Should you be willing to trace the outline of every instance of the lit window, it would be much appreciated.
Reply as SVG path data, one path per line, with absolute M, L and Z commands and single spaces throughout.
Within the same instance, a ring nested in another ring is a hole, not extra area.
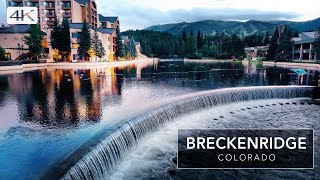
M 72 43 L 72 49 L 78 49 L 79 45 L 80 44 L 74 43 Z

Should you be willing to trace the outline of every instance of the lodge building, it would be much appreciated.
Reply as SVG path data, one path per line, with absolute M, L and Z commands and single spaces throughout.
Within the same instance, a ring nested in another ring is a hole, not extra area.
M 304 32 L 299 34 L 299 37 L 297 37 L 293 38 L 294 44 L 295 44 L 294 51 L 294 59 L 297 60 L 316 60 L 318 55 L 314 52 L 313 51 L 314 44 L 317 42 L 318 34 L 318 33 L 314 31 L 315 32 Z
M 86 20 L 91 28 L 91 34 L 93 34 L 93 30 L 97 28 L 99 38 L 101 41 L 106 52 L 106 54 L 102 61 L 112 61 L 116 60 L 115 54 L 117 37 L 116 32 L 116 28 L 120 26 L 120 22 L 118 17 L 106 17 L 98 13 L 98 8 L 95 0 L 21 0 L 6 0 L 7 7 L 38 7 L 38 23 L 45 36 L 45 41 L 43 42 L 43 46 L 46 50 L 47 53 L 45 54 L 47 62 L 54 62 L 54 49 L 51 48 L 50 43 L 50 38 L 55 15 L 60 22 L 66 17 L 70 22 L 71 52 L 70 61 L 84 60 L 79 57 L 77 50 L 79 43 L 79 37 L 81 33 L 82 23 Z M 28 25 L 13 25 L 8 27 L 0 29 L 0 46 L 4 49 L 9 60 L 17 60 L 24 59 L 28 52 L 28 46 L 23 42 L 22 37 L 27 35 Z M 96 57 L 92 57 L 89 61 L 95 61 Z

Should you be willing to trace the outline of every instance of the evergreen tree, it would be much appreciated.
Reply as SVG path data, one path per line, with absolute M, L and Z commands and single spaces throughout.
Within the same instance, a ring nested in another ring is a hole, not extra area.
M 294 42 L 292 40 L 293 35 L 291 30 L 285 27 L 283 31 L 280 36 L 279 41 L 276 52 L 275 59 L 279 61 L 287 61 L 292 60 L 293 50 L 294 46 Z
M 195 55 L 197 51 L 197 42 L 196 38 L 192 35 L 192 32 L 191 34 L 187 41 L 186 46 L 186 56 L 189 58 L 194 58 Z
M 197 49 L 200 50 L 201 50 L 203 46 L 203 41 L 202 43 L 203 39 L 202 35 L 200 31 L 201 30 L 198 30 L 197 39 Z
M 62 40 L 61 47 L 59 49 L 62 53 L 63 57 L 68 57 L 69 53 L 70 55 L 71 49 L 71 42 L 70 31 L 70 27 L 69 20 L 66 18 L 64 18 L 62 22 L 61 32 L 61 36 Z
M 62 39 L 60 28 L 59 22 L 56 16 L 54 18 L 53 27 L 51 33 L 50 40 L 51 38 L 51 45 L 53 49 L 58 49 L 60 48 L 62 43 L 61 42 L 61 37 Z
M 96 53 L 97 55 L 100 59 L 100 61 L 102 57 L 104 57 L 106 52 L 100 39 L 99 38 L 98 45 L 98 51 Z
M 134 38 L 132 38 L 134 37 L 130 38 L 126 46 L 126 53 L 128 58 L 130 58 L 135 59 L 133 58 L 137 57 L 137 52 L 136 50 Z
M 267 52 L 267 56 L 266 56 L 268 60 L 274 60 L 277 52 L 278 47 L 279 31 L 277 26 L 275 30 L 275 31 L 271 39 L 271 40 L 268 51 Z
M 317 61 L 318 60 L 320 60 L 320 26 L 317 31 L 317 39 L 315 43 L 314 42 L 313 52 L 315 53 Z
M 231 49 L 231 55 L 235 56 L 233 57 L 238 57 L 243 55 L 245 54 L 244 50 L 244 46 L 241 40 L 237 35 L 237 34 L 234 33 L 232 36 L 231 41 L 232 46 Z
M 115 55 L 118 59 L 119 56 L 120 58 L 125 57 L 124 46 L 124 44 L 122 43 L 120 31 L 119 25 L 116 29 L 117 38 L 116 45 Z
M 98 57 L 97 53 L 98 54 L 100 49 L 98 48 L 100 48 L 99 45 L 99 37 L 97 31 L 97 29 L 95 28 L 92 39 L 92 45 L 91 45 L 95 55 L 95 59 L 96 58 Z
M 28 32 L 27 30 L 28 35 L 23 37 L 23 41 L 24 41 L 27 46 L 28 44 L 30 54 L 37 60 L 38 60 L 40 55 L 44 53 L 44 48 L 42 47 L 42 43 L 44 39 L 44 37 L 43 33 L 38 25 L 32 24 L 33 25 L 29 25 L 29 27 Z
M 264 37 L 263 44 L 264 46 L 265 44 L 265 46 L 270 44 L 270 36 L 269 32 L 266 32 Z
M 58 50 L 60 55 L 64 58 L 67 58 L 69 55 L 71 51 L 71 46 L 70 31 L 70 27 L 68 19 L 64 18 L 61 25 L 60 25 L 58 20 L 56 16 L 55 15 L 53 26 L 53 28 L 51 32 L 51 38 L 50 36 L 51 41 L 51 45 L 53 49 L 57 49 Z
M 3 48 L 0 46 L 0 61 L 4 61 L 7 60 L 5 56 L 5 52 Z
M 187 35 L 185 29 L 183 32 L 182 38 L 185 44 L 187 41 Z
M 91 46 L 91 41 L 90 28 L 86 20 L 82 23 L 82 27 L 81 32 L 79 45 L 78 49 L 78 53 L 80 57 L 84 57 L 89 56 L 88 51 L 90 50 Z

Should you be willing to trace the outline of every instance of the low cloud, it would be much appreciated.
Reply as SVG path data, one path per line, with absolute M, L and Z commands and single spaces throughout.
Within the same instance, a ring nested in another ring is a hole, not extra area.
M 144 6 L 143 3 L 138 3 L 135 1 L 121 0 L 113 1 L 109 1 L 107 4 L 105 0 L 96 0 L 98 5 L 98 12 L 106 16 L 119 16 L 121 24 L 122 31 L 130 29 L 142 29 L 154 25 L 174 23 L 185 22 L 191 22 L 203 20 L 226 20 L 224 21 L 235 20 L 239 21 L 254 20 L 266 21 L 275 20 L 291 20 L 298 19 L 302 14 L 288 12 L 258 11 L 259 10 L 245 9 L 241 9 L 223 8 L 219 9 L 211 8 L 194 8 L 190 10 L 183 9 L 179 9 L 166 11 L 161 11 L 156 8 Z M 0 11 L 0 23 L 6 23 L 6 11 Z M 0 3 L 0 9 L 6 9 L 6 3 Z
M 238 21 L 255 20 L 263 21 L 282 20 L 289 20 L 298 19 L 301 15 L 301 14 L 289 12 L 260 11 L 249 9 L 239 9 L 225 8 L 221 9 L 209 8 L 194 8 L 190 10 L 182 9 L 163 11 L 150 7 L 146 7 L 124 0 L 120 0 L 116 3 L 114 2 L 100 5 L 99 12 L 100 14 L 107 15 L 119 16 L 121 24 L 121 30 L 136 29 L 142 29 L 154 25 L 174 23 L 185 22 L 193 22 L 203 20 L 222 20 L 227 21 L 234 20 Z

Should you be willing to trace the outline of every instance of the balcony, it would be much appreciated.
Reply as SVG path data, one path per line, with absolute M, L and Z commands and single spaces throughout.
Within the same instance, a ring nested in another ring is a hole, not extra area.
M 55 15 L 55 13 L 53 12 L 47 12 L 46 15 L 48 17 L 54 17 Z
M 54 23 L 54 21 L 52 20 L 48 20 L 47 23 L 48 26 L 52 26 Z
M 9 1 L 8 3 L 8 7 L 22 7 L 23 6 L 22 2 L 15 2 Z
M 63 3 L 61 7 L 63 9 L 71 9 L 71 4 L 69 3 Z
M 39 3 L 34 3 L 28 2 L 26 5 L 26 6 L 31 7 L 39 7 Z
M 71 12 L 64 12 L 63 15 L 63 17 L 71 17 Z
M 53 3 L 48 4 L 46 5 L 46 9 L 55 9 L 55 4 Z

